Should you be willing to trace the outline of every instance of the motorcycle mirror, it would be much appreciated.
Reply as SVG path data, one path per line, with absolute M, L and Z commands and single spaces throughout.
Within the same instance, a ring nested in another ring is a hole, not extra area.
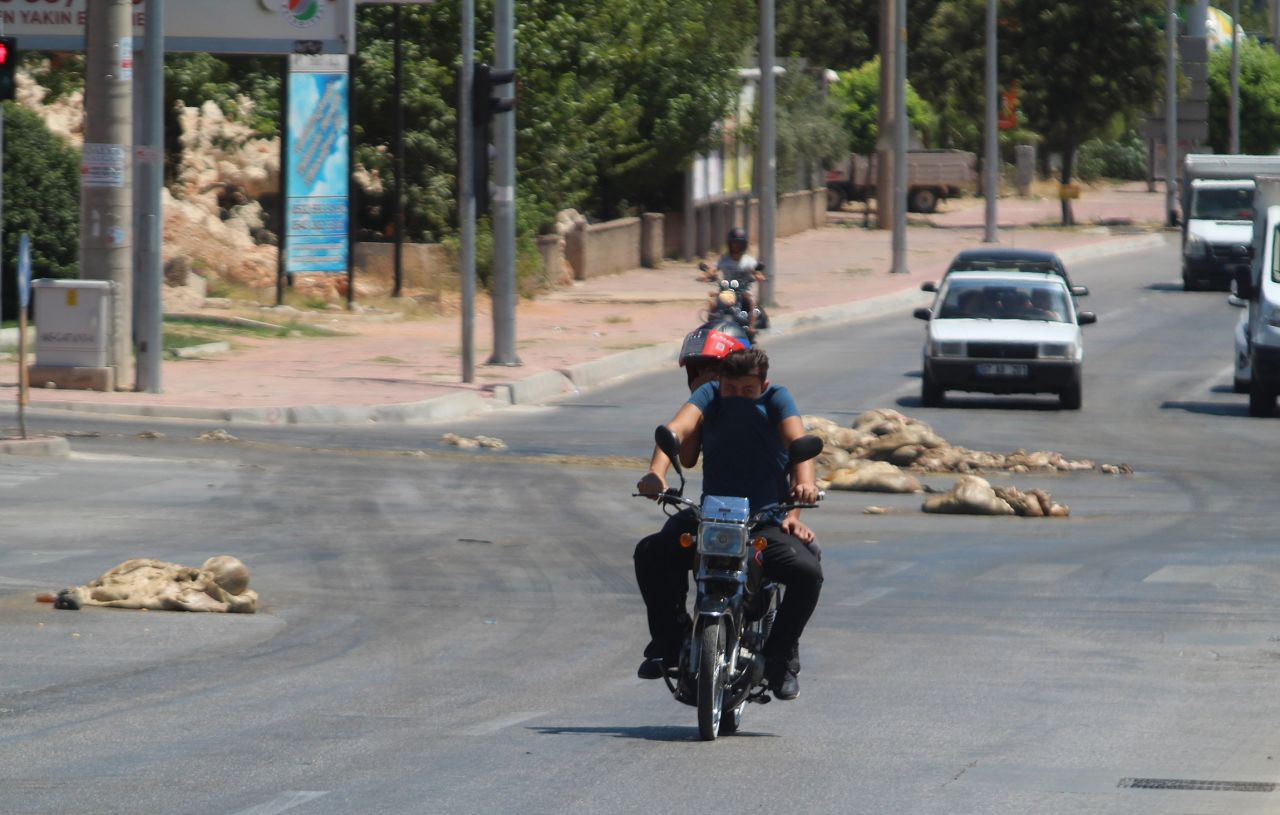
M 811 435 L 807 435 L 794 440 L 789 447 L 789 465 L 794 465 L 817 457 L 822 452 L 824 444 L 821 438 Z
M 655 430 L 655 442 L 658 448 L 667 456 L 676 472 L 683 478 L 681 466 L 679 460 L 679 442 L 674 432 L 665 425 L 659 425 Z
M 755 269 L 757 271 L 763 272 L 766 268 L 765 264 L 761 262 L 757 262 Z

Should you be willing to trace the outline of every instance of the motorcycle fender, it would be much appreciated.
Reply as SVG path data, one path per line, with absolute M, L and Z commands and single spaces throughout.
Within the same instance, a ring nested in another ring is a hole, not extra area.
M 731 613 L 734 605 L 734 598 L 702 596 L 697 599 L 697 615 L 704 616 L 722 617 Z

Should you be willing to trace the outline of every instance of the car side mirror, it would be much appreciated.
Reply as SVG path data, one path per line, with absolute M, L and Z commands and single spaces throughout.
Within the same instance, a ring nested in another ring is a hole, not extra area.
M 679 442 L 674 432 L 665 425 L 659 425 L 655 430 L 655 442 L 657 447 L 667 456 L 676 472 L 682 476 L 681 466 L 679 462 Z
M 913 317 L 917 319 L 928 321 L 932 318 L 932 311 L 930 308 L 920 307 L 913 310 Z
M 1079 285 L 1070 286 L 1072 295 L 1077 297 L 1086 296 L 1089 294 L 1089 290 L 1087 286 Z
M 1097 323 L 1097 317 L 1096 313 L 1088 311 L 1083 311 L 1078 313 L 1077 318 L 1078 325 L 1085 325 Z
M 1252 268 L 1248 266 L 1237 266 L 1235 274 L 1235 294 L 1240 298 L 1244 300 L 1252 300 L 1255 296 L 1255 291 L 1253 283 Z
M 937 291 L 935 282 L 931 281 L 927 281 L 921 284 L 921 291 L 928 292 L 935 292 Z

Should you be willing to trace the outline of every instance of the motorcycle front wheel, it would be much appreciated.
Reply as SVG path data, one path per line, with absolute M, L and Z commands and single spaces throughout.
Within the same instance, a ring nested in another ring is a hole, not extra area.
M 721 724 L 724 691 L 725 629 L 722 619 L 707 623 L 702 623 L 699 631 L 700 649 L 698 672 L 698 696 L 697 700 L 699 735 L 704 740 L 716 740 Z

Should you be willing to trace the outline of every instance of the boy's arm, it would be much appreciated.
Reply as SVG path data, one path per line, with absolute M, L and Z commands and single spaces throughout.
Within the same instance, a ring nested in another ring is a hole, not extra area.
M 687 460 L 685 447 L 688 441 L 700 437 L 699 431 L 703 413 L 698 407 L 690 403 L 685 403 L 667 425 L 681 442 L 681 459 L 683 463 Z M 644 495 L 655 497 L 667 489 L 665 477 L 671 463 L 668 457 L 655 445 L 648 471 L 637 484 L 637 491 Z
M 808 460 L 791 466 L 791 489 L 790 496 L 793 501 L 799 503 L 815 503 L 818 496 L 816 484 L 816 468 L 813 460 Z M 803 423 L 799 416 L 790 416 L 781 420 L 779 427 L 780 436 L 785 447 L 789 447 L 792 442 L 805 435 Z M 799 510 L 793 510 L 798 518 Z

